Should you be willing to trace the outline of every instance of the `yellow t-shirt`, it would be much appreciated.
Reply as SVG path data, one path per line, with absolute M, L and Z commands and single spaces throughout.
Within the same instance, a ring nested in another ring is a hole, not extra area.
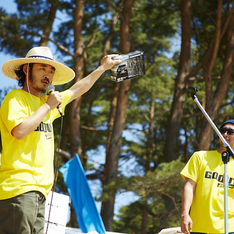
M 29 191 L 39 191 L 47 197 L 50 190 L 53 184 L 54 173 L 53 166 L 54 145 L 53 120 L 61 116 L 56 108 L 49 112 L 38 127 L 30 134 L 21 140 L 18 140 L 14 137 L 11 134 L 12 129 L 19 124 L 26 118 L 31 115 L 41 106 L 46 102 L 46 96 L 37 97 L 26 92 L 20 89 L 16 89 L 7 94 L 1 106 L 0 113 L 0 126 L 3 149 L 2 151 L 0 167 L 0 200 L 11 198 Z M 71 92 L 67 90 L 68 91 L 61 92 L 63 100 L 61 106 L 63 112 L 71 97 Z
M 214 233 L 224 233 L 224 165 L 221 154 L 216 151 L 200 151 L 194 153 L 185 167 L 181 172 L 182 177 L 185 179 L 185 177 L 189 178 L 196 182 L 197 184 L 191 208 L 190 215 L 193 222 L 192 230 L 193 232 Z M 231 157 L 230 160 L 227 164 L 227 173 L 229 177 L 228 198 L 228 214 L 229 218 L 228 223 L 228 232 L 234 232 L 234 161 Z

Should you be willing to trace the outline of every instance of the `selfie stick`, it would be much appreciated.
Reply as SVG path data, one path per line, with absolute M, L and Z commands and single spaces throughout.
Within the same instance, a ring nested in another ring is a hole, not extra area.
M 189 90 L 192 98 L 197 105 L 205 116 L 208 121 L 211 125 L 214 130 L 217 134 L 222 142 L 224 147 L 226 147 L 227 150 L 222 153 L 222 159 L 224 163 L 224 214 L 225 234 L 228 234 L 228 186 L 229 186 L 227 170 L 227 163 L 229 160 L 230 156 L 234 156 L 234 152 L 230 146 L 226 141 L 207 113 L 202 106 L 195 95 L 198 91 L 197 89 L 191 86 L 189 86 Z

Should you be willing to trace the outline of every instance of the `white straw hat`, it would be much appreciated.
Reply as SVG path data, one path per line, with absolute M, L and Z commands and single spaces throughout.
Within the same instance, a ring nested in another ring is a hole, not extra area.
M 15 70 L 19 68 L 21 65 L 29 63 L 39 63 L 48 64 L 54 67 L 55 68 L 55 72 L 53 78 L 52 84 L 57 85 L 63 84 L 68 82 L 72 80 L 75 76 L 75 74 L 73 70 L 68 67 L 67 66 L 55 61 L 55 60 L 49 48 L 40 46 L 41 47 L 35 47 L 28 51 L 28 52 L 25 58 L 20 58 L 7 61 L 3 63 L 1 69 L 4 75 L 8 77 L 17 80 L 19 79 L 15 73 Z

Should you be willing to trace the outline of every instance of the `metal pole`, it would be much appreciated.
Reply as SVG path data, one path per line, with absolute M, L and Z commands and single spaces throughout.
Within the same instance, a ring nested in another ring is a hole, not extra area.
M 233 157 L 234 155 L 234 151 L 226 141 L 220 132 L 211 119 L 198 100 L 195 94 L 195 93 L 199 91 L 195 88 L 191 86 L 189 86 L 189 89 L 191 93 L 191 97 L 192 97 L 194 101 L 200 109 L 205 116 L 208 121 L 211 125 L 214 130 L 219 137 L 222 142 L 224 147 L 228 150 L 222 153 L 222 157 L 224 164 L 224 220 L 225 234 L 228 234 L 228 186 L 229 186 L 227 170 L 227 163 L 229 160 L 229 152 Z

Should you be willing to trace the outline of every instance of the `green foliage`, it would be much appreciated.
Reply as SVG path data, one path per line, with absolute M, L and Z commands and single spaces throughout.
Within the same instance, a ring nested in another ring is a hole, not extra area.
M 114 220 L 114 222 L 113 227 L 115 232 L 123 232 L 124 229 L 124 233 L 140 233 L 142 220 L 142 214 L 141 216 L 142 208 L 140 202 L 136 202 L 134 203 L 133 203 L 128 206 L 123 206 L 119 211 L 120 213 L 121 214 L 116 216 L 120 219 L 118 220 Z
M 180 22 L 180 13 L 181 1 L 171 0 L 153 0 L 149 1 L 136 1 L 131 14 L 130 33 L 131 51 L 139 50 L 144 51 L 146 72 L 144 76 L 132 79 L 122 143 L 119 165 L 124 165 L 134 158 L 134 165 L 131 165 L 131 170 L 128 174 L 119 167 L 119 176 L 117 181 L 106 188 L 108 192 L 102 195 L 99 200 L 107 199 L 110 192 L 132 191 L 139 197 L 138 201 L 120 209 L 120 214 L 114 224 L 114 230 L 130 233 L 140 233 L 143 207 L 147 210 L 147 233 L 155 233 L 166 227 L 179 226 L 179 218 L 178 214 L 180 207 L 183 182 L 179 173 L 184 164 L 178 159 L 170 163 L 164 163 L 164 148 L 168 123 L 174 92 L 175 83 L 180 57 L 180 51 L 176 43 L 180 44 L 181 27 Z M 13 14 L 8 14 L 4 9 L 0 8 L 0 51 L 18 56 L 24 56 L 30 47 L 37 46 L 46 23 L 51 2 L 46 0 L 17 0 L 18 11 Z M 113 91 L 117 83 L 110 80 L 110 73 L 108 70 L 83 97 L 80 111 L 81 115 L 81 136 L 84 155 L 91 151 L 96 152 L 100 146 L 106 146 L 108 122 Z M 113 11 L 107 4 L 105 0 L 89 0 L 85 2 L 82 30 L 84 47 L 86 47 L 95 33 L 95 37 L 92 47 L 86 48 L 85 75 L 97 67 L 103 52 L 103 47 L 108 35 L 112 21 Z M 192 22 L 187 22 L 192 24 L 191 69 L 197 64 L 203 62 L 204 56 L 212 42 L 215 31 L 215 22 L 217 11 L 217 1 L 209 1 L 197 0 L 192 2 Z M 198 138 L 201 131 L 201 123 L 204 118 L 188 92 L 185 97 L 183 111 L 183 116 L 178 137 L 179 143 L 176 155 L 180 155 L 182 161 L 186 162 L 197 147 Z M 61 0 L 50 38 L 74 53 L 74 18 L 75 0 L 69 1 Z M 223 121 L 234 116 L 233 73 L 228 87 L 228 91 L 224 99 L 215 123 L 219 126 Z M 225 34 L 222 39 L 214 69 L 212 71 L 213 92 L 215 92 L 222 69 L 225 56 L 227 35 Z M 206 88 L 201 67 L 191 75 L 189 84 L 199 89 L 197 96 L 204 107 L 206 100 Z M 120 19 L 119 17 L 111 39 L 109 53 L 120 52 Z M 57 48 L 55 57 L 61 62 L 73 67 L 73 57 Z M 226 18 L 233 4 L 224 1 L 222 15 L 223 23 Z M 168 197 L 173 202 L 175 211 L 166 210 L 164 196 Z M 150 111 L 152 101 L 154 105 L 153 131 L 149 134 L 150 122 Z M 56 121 L 54 125 L 55 133 L 55 143 L 59 140 L 60 121 Z M 213 149 L 218 148 L 218 140 L 215 133 L 210 144 Z M 58 181 L 58 190 L 66 192 L 66 190 L 61 177 Z M 103 174 L 102 164 L 95 172 L 96 178 L 101 178 Z M 71 86 L 72 82 L 55 88 L 60 91 Z M 92 163 L 88 162 L 87 168 L 94 169 Z M 69 144 L 65 150 L 69 150 Z M 116 0 L 111 3 L 116 4 Z
M 181 197 L 181 193 L 184 183 L 180 173 L 185 164 L 178 159 L 169 163 L 161 163 L 157 169 L 153 172 L 148 173 L 142 177 L 137 176 L 128 180 L 128 184 L 126 181 L 119 187 L 124 187 L 128 190 L 134 191 L 139 197 L 138 201 L 132 203 L 128 206 L 122 207 L 119 211 L 119 215 L 117 215 L 117 220 L 114 221 L 114 230 L 119 232 L 132 233 L 141 233 L 142 213 L 142 208 L 146 209 L 147 213 L 147 233 L 158 233 L 161 229 L 175 226 L 179 226 L 180 220 Z M 163 196 L 167 196 L 173 201 L 174 207 L 173 211 L 169 212 L 166 210 Z

